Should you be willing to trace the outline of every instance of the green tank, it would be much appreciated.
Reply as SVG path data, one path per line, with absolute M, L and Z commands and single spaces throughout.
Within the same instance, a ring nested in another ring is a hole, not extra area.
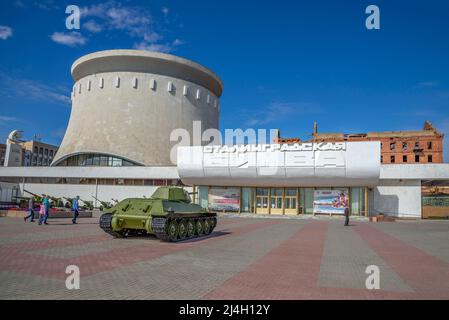
M 119 202 L 110 208 L 104 210 L 104 214 L 101 215 L 99 223 L 101 228 L 106 232 L 116 237 L 125 237 L 131 235 L 148 234 L 152 234 L 164 241 L 168 241 L 175 242 L 208 235 L 212 232 L 217 223 L 216 214 L 208 212 L 200 206 L 196 204 L 192 204 L 189 195 L 184 189 L 176 187 L 159 187 L 150 198 L 130 198 Z

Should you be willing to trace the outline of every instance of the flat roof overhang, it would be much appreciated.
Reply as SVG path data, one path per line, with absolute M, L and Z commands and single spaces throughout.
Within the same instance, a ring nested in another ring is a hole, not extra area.
M 379 183 L 380 175 L 380 142 L 343 142 L 338 144 L 330 143 L 324 146 L 320 144 L 302 144 L 296 149 L 280 149 L 274 150 L 274 145 L 263 145 L 269 147 L 254 151 L 236 151 L 226 152 L 218 150 L 226 146 L 215 148 L 197 146 L 193 147 L 178 147 L 178 173 L 184 184 L 193 185 L 228 186 L 295 187 L 314 187 L 333 186 L 337 187 L 352 186 L 375 186 Z

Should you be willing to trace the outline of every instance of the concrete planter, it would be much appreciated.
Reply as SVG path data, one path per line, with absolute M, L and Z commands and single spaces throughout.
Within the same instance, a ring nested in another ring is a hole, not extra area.
M 20 218 L 24 218 L 28 215 L 28 211 L 16 210 L 4 210 L 0 211 L 0 217 Z M 56 218 L 73 218 L 73 212 L 71 211 L 59 210 L 55 211 L 50 211 L 49 215 L 49 219 Z M 91 218 L 92 216 L 92 211 L 80 211 L 79 214 L 78 218 Z M 36 210 L 34 213 L 34 218 L 37 219 L 39 218 L 39 214 Z

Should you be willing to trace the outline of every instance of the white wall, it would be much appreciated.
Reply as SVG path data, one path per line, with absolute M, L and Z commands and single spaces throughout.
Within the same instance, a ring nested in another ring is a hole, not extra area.
M 68 184 L 64 185 L 58 184 L 38 184 L 28 183 L 24 185 L 21 183 L 21 189 L 25 189 L 38 195 L 45 194 L 55 197 L 68 197 L 72 198 L 79 195 L 81 199 L 88 201 L 93 201 L 95 205 L 94 195 L 95 196 L 102 201 L 111 202 L 111 199 L 122 200 L 126 198 L 143 198 L 143 196 L 150 197 L 157 188 L 157 186 L 134 186 L 100 185 L 97 186 L 93 185 L 76 185 Z M 184 187 L 189 192 L 193 191 L 191 187 Z M 23 196 L 30 196 L 26 192 Z M 97 201 L 97 206 L 101 205 Z
M 381 180 L 378 186 L 374 188 L 374 195 L 373 212 L 370 212 L 371 215 L 382 213 L 386 215 L 401 217 L 408 217 L 421 218 L 421 180 Z

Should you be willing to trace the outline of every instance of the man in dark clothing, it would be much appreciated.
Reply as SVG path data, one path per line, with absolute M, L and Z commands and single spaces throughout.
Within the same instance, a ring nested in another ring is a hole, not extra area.
M 28 218 L 30 218 L 30 222 L 34 222 L 34 200 L 31 196 L 28 203 L 28 207 L 29 215 L 23 218 L 25 222 Z
M 348 226 L 349 224 L 349 209 L 347 206 L 345 209 L 345 224 L 343 225 Z

